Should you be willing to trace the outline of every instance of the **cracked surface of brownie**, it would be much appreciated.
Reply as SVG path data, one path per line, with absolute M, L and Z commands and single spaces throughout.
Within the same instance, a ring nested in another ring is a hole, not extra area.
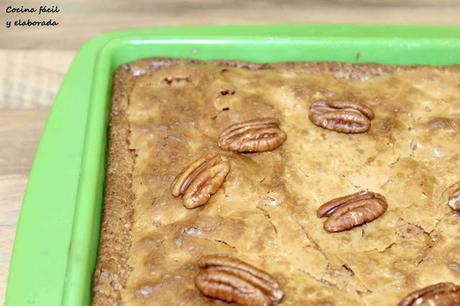
M 114 162 L 107 180 L 111 197 L 106 197 L 100 253 L 95 278 L 93 305 L 212 305 L 221 303 L 200 294 L 193 281 L 199 272 L 197 261 L 201 256 L 213 254 L 230 255 L 267 272 L 277 280 L 285 293 L 282 305 L 395 305 L 412 291 L 440 282 L 460 283 L 460 215 L 451 208 L 453 195 L 460 185 L 460 68 L 407 67 L 329 63 L 295 63 L 263 65 L 228 62 L 207 62 L 151 59 L 122 66 L 117 72 L 113 102 L 115 110 L 124 104 L 123 112 L 112 112 L 109 162 L 121 154 L 117 148 L 124 147 L 125 156 L 132 156 L 132 168 Z M 216 152 L 229 161 L 231 169 L 221 187 L 206 204 L 194 209 L 185 208 L 180 197 L 171 196 L 170 185 L 180 171 L 202 155 Z M 330 233 L 323 229 L 324 220 L 317 217 L 317 209 L 329 200 L 367 190 L 383 195 L 388 205 L 386 212 L 371 222 L 342 232 Z M 258 118 L 276 118 L 288 138 L 281 146 L 269 152 L 243 154 L 221 150 L 218 145 L 219 134 L 229 125 Z M 345 134 L 321 128 L 308 119 L 310 104 L 320 100 L 358 101 L 372 109 L 374 116 L 367 133 Z M 118 168 L 130 172 L 120 178 L 130 195 L 124 206 L 110 178 Z M 123 231 L 110 224 L 120 215 L 129 221 Z M 122 128 L 124 143 L 112 135 Z M 115 264 L 120 256 L 124 259 L 120 265 Z M 125 122 L 121 127 L 114 122 Z

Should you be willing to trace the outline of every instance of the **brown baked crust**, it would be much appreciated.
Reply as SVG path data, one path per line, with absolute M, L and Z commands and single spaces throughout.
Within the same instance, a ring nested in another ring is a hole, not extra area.
M 100 249 L 94 280 L 93 305 L 162 305 L 173 300 L 184 305 L 214 305 L 213 301 L 200 295 L 192 283 L 197 271 L 194 259 L 209 252 L 235 256 L 269 272 L 281 281 L 286 293 L 284 304 L 379 305 L 395 304 L 410 291 L 440 281 L 460 282 L 459 218 L 453 215 L 446 203 L 449 190 L 460 181 L 460 156 L 450 143 L 460 143 L 460 120 L 454 110 L 460 107 L 460 68 L 451 66 L 441 68 L 389 66 L 371 64 L 309 63 L 259 64 L 220 61 L 204 63 L 189 60 L 151 59 L 124 65 L 116 72 L 111 116 L 107 181 Z M 271 116 L 279 118 L 288 135 L 287 143 L 273 152 L 256 155 L 227 155 L 232 161 L 232 169 L 222 190 L 215 195 L 205 208 L 184 212 L 180 201 L 168 194 L 173 175 L 201 152 L 216 150 L 217 133 L 237 119 L 253 119 L 256 111 L 260 117 Z M 308 106 L 314 96 L 338 95 L 358 95 L 377 112 L 369 133 L 358 137 L 339 135 L 313 126 L 307 119 Z M 389 212 L 371 224 L 339 234 L 325 234 L 315 209 L 328 200 L 365 188 L 383 194 L 388 198 Z M 233 83 L 239 77 L 249 87 L 262 88 L 291 103 L 282 108 L 283 101 L 278 102 L 261 93 L 243 93 L 246 104 L 237 101 L 238 97 L 216 98 L 219 88 L 238 92 L 242 89 Z M 164 90 L 175 92 L 162 94 L 160 83 L 167 76 L 189 84 L 164 85 Z M 196 133 L 173 124 L 188 120 L 200 126 Z M 278 256 L 280 246 L 295 254 L 293 258 Z M 248 203 L 243 207 L 232 201 L 232 196 Z M 265 235 L 261 237 L 247 232 L 248 227 Z M 336 157 L 341 166 L 329 165 Z M 230 80 L 221 76 L 230 70 Z M 315 186 L 311 192 L 305 191 L 305 186 Z M 239 186 L 239 180 L 247 182 L 248 186 Z M 393 94 L 405 101 L 394 101 Z M 299 168 L 292 164 L 299 159 Z M 155 123 L 159 117 L 165 122 Z M 188 255 L 181 253 L 186 247 Z
M 127 69 L 118 69 L 114 78 L 112 106 L 110 113 L 106 183 L 101 233 L 97 264 L 94 274 L 93 297 L 93 305 L 109 306 L 118 305 L 121 298 L 121 291 L 125 286 L 130 269 L 127 263 L 127 256 L 131 241 L 130 233 L 132 222 L 134 196 L 131 189 L 134 153 L 128 149 L 129 133 L 129 123 L 126 116 L 126 110 L 128 106 L 128 94 L 131 88 L 131 81 L 133 77 Z

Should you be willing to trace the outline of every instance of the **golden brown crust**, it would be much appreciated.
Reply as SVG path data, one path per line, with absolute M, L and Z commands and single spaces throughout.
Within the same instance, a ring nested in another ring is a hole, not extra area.
M 209 254 L 231 255 L 262 269 L 277 279 L 286 295 L 282 305 L 393 305 L 410 292 L 437 282 L 460 282 L 460 218 L 446 205 L 452 187 L 460 183 L 460 154 L 453 144 L 459 143 L 460 71 L 457 67 L 404 67 L 367 64 L 314 63 L 254 64 L 231 62 L 203 62 L 185 60 L 153 59 L 128 64 L 119 69 L 115 80 L 106 194 L 100 251 L 95 278 L 93 305 L 165 305 L 174 301 L 188 305 L 215 305 L 214 301 L 201 295 L 193 283 L 198 271 L 197 258 Z M 192 210 L 184 209 L 180 198 L 172 197 L 169 188 L 174 177 L 189 162 L 208 152 L 218 151 L 217 140 L 220 132 L 231 124 L 263 117 L 277 117 L 288 137 L 281 147 L 269 153 L 243 154 L 220 151 L 230 161 L 232 169 L 223 186 L 205 206 Z M 341 233 L 327 233 L 316 215 L 317 208 L 326 201 L 359 190 L 372 190 L 385 196 L 388 202 L 388 211 L 370 224 Z M 345 98 L 349 95 L 355 97 L 370 107 L 375 114 L 370 130 L 364 134 L 345 135 L 318 128 L 308 120 L 308 106 L 319 97 Z M 131 166 L 121 163 L 130 153 L 136 154 Z M 115 124 L 121 106 L 124 125 Z M 124 228 L 119 223 L 120 218 L 133 224 Z
M 119 69 L 114 78 L 113 101 L 110 116 L 108 153 L 105 196 L 98 259 L 96 269 L 94 273 L 93 298 L 92 305 L 105 306 L 118 305 L 121 298 L 121 292 L 125 286 L 130 270 L 127 264 L 127 256 L 131 241 L 130 228 L 131 230 L 133 209 L 132 205 L 134 197 L 131 189 L 132 173 L 134 158 L 133 153 L 128 150 L 129 126 L 126 116 L 126 110 L 128 106 L 128 97 L 131 75 L 126 69 Z

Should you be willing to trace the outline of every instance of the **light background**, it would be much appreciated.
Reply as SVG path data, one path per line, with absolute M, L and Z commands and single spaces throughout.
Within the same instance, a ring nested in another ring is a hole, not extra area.
M 31 164 L 47 114 L 67 69 L 78 48 L 91 37 L 109 31 L 142 27 L 219 24 L 307 23 L 343 23 L 460 25 L 460 0 L 282 0 L 194 0 L 60 0 L 52 1 L 46 0 L 0 0 L 0 275 L 0 303 L 3 302 L 8 267 L 19 209 Z M 41 5 L 58 5 L 61 13 L 41 16 L 23 14 L 6 14 L 6 8 L 10 5 L 14 7 L 37 7 Z M 55 18 L 61 25 L 51 28 L 4 27 L 6 20 L 28 19 L 45 19 Z

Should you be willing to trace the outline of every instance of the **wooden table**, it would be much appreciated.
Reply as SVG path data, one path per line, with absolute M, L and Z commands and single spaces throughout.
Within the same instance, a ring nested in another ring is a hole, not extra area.
M 0 234 L 0 301 L 3 301 L 8 267 L 18 214 L 30 167 L 49 108 L 76 51 L 85 41 L 98 34 L 110 31 L 130 28 L 181 25 L 216 24 L 291 23 L 364 23 L 460 25 L 460 2 L 455 0 L 295 0 L 291 1 L 263 0 L 254 1 L 244 0 L 223 1 L 219 0 L 136 0 L 132 1 L 116 0 L 69 0 L 53 1 L 25 0 L 21 1 L 5 0 L 0 5 L 2 16 L 0 30 Z M 47 17 L 56 19 L 60 24 L 53 28 L 4 28 L 5 21 L 31 17 L 23 14 L 5 14 L 6 7 L 33 7 L 59 4 L 60 13 Z

